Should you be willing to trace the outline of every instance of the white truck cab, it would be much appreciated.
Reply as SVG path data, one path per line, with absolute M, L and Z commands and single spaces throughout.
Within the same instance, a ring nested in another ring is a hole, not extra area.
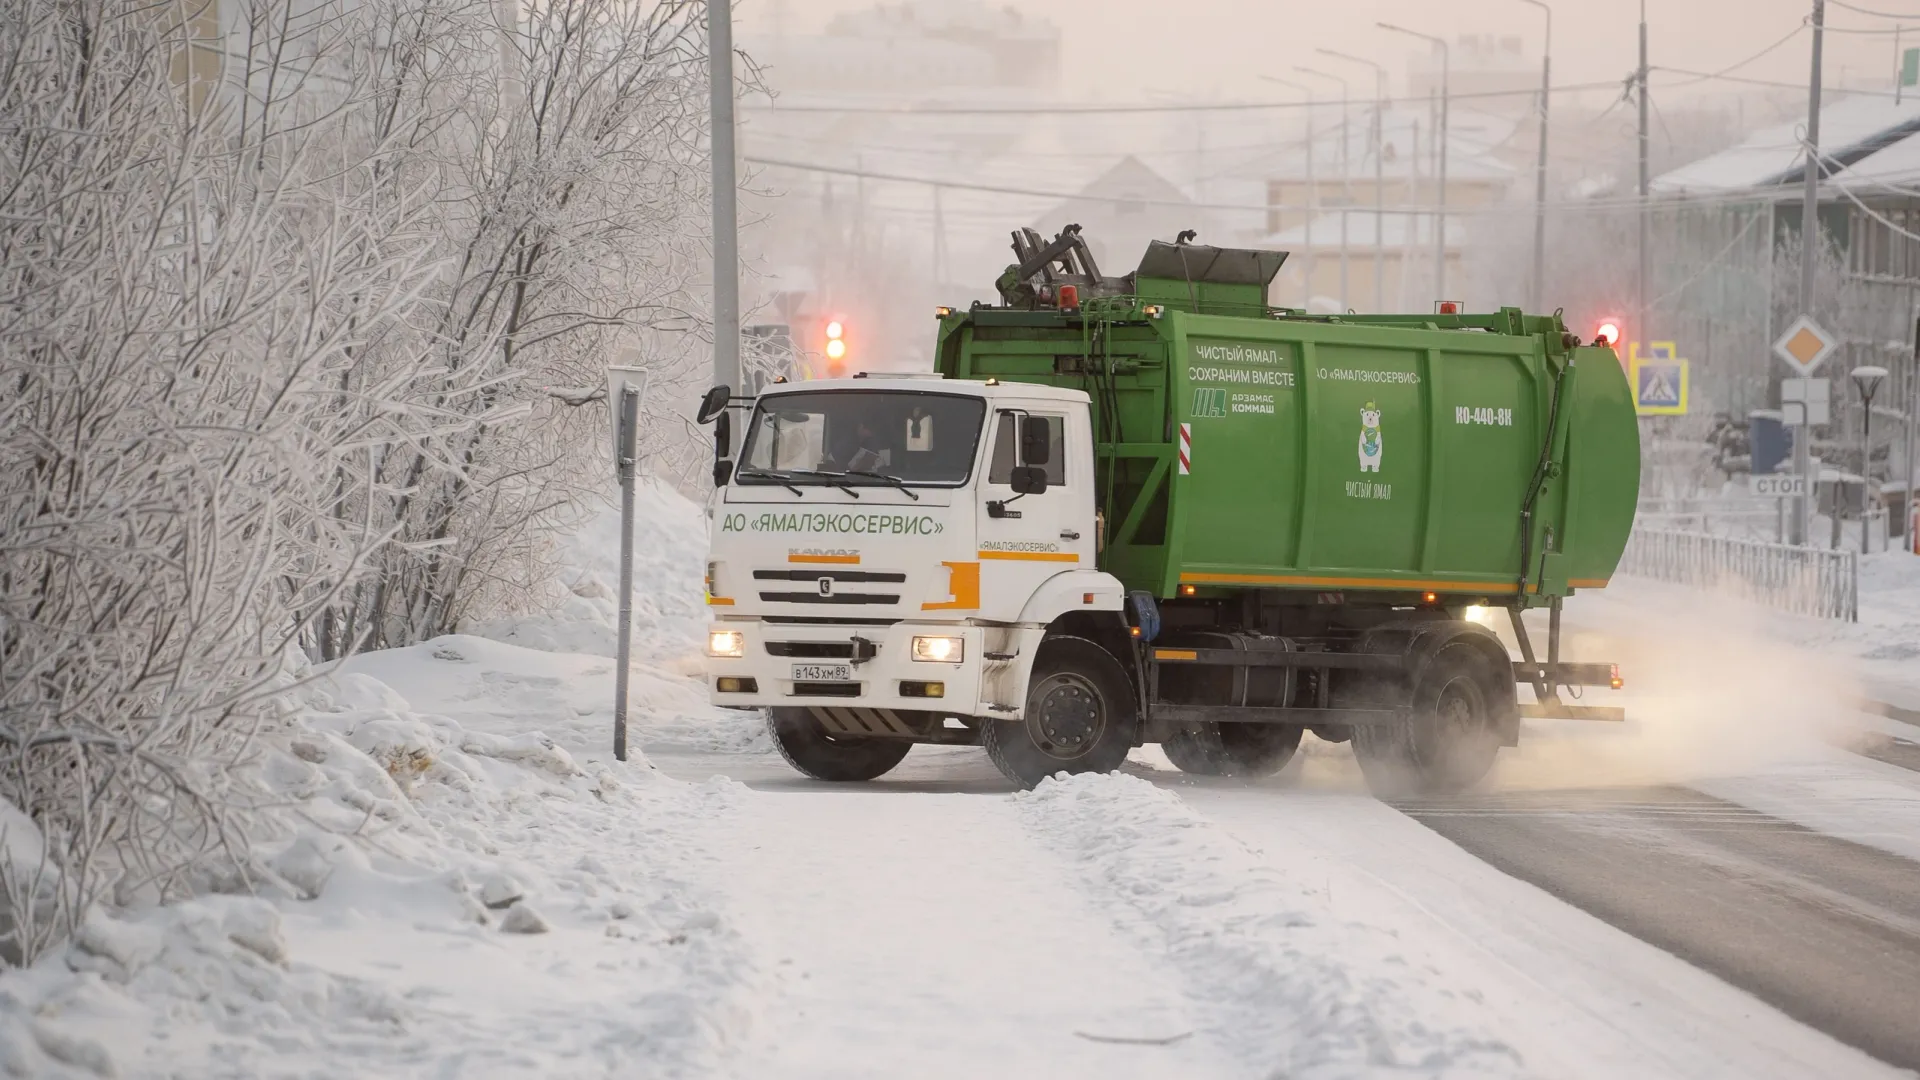
M 870 779 L 896 764 L 913 742 L 978 743 L 993 720 L 1021 720 L 1030 700 L 1029 680 L 1042 637 L 1075 612 L 1124 634 L 1122 582 L 1095 567 L 1097 529 L 1088 395 L 1075 389 L 927 377 L 842 378 L 773 385 L 738 412 L 745 421 L 730 475 L 716 487 L 710 513 L 708 684 L 715 705 L 770 708 L 776 741 L 799 770 L 824 779 Z M 1121 693 L 1084 679 L 1055 695 L 1065 717 L 1047 748 L 1066 761 L 1077 751 L 1112 751 L 1071 722 L 1076 696 Z

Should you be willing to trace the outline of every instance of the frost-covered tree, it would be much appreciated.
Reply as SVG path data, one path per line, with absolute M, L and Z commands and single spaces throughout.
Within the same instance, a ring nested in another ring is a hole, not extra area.
M 30 958 L 100 900 L 165 896 L 203 883 L 210 858 L 245 879 L 250 803 L 240 766 L 275 713 L 291 649 L 322 657 L 434 635 L 530 587 L 547 528 L 564 519 L 603 468 L 604 412 L 570 407 L 615 356 L 653 366 L 664 395 L 694 380 L 702 314 L 690 288 L 704 264 L 704 9 L 690 0 L 577 0 L 521 6 L 484 0 L 184 0 L 141 6 L 106 0 L 19 0 L 0 9 L 0 841 L 0 961 Z

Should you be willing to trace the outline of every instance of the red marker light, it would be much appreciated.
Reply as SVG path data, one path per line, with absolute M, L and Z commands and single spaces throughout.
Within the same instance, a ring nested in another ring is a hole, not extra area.
M 1597 325 L 1594 337 L 1595 344 L 1610 346 L 1617 345 L 1621 337 L 1621 333 L 1618 322 L 1613 320 L 1604 320 Z

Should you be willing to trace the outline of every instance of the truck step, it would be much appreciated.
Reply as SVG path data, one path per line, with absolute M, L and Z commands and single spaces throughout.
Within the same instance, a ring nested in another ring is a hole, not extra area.
M 986 652 L 982 654 L 986 660 L 996 662 L 1008 662 L 1017 658 L 1018 652 L 1007 653 L 999 652 Z
M 989 711 L 1011 713 L 1018 711 L 1018 706 L 989 703 L 987 707 Z

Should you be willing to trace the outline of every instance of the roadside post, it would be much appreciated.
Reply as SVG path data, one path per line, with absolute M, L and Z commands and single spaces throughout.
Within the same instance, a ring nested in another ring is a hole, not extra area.
M 1878 390 L 1890 374 L 1884 366 L 1860 365 L 1849 374 L 1862 400 L 1863 418 L 1861 479 L 1862 483 L 1861 517 L 1862 521 L 1862 554 L 1870 554 L 1870 534 L 1872 498 L 1869 488 L 1870 482 L 1872 444 L 1871 427 L 1873 400 Z
M 1827 380 L 1811 378 L 1812 374 L 1838 346 L 1838 340 L 1806 314 L 1791 323 L 1773 345 L 1774 353 L 1797 373 L 1800 378 L 1783 380 L 1781 388 L 1782 408 L 1787 424 L 1794 425 L 1797 411 L 1788 407 L 1790 401 L 1798 400 L 1804 406 L 1798 410 L 1799 430 L 1795 432 L 1793 447 L 1794 473 L 1807 477 L 1808 493 L 1797 500 L 1792 543 L 1809 544 L 1817 483 L 1812 474 L 1811 447 L 1811 426 L 1828 423 L 1826 414 L 1828 397 Z M 1792 397 L 1788 384 L 1797 384 L 1799 397 Z
M 618 589 L 618 618 L 613 737 L 615 759 L 627 761 L 627 728 L 632 607 L 633 545 L 639 404 L 644 394 L 647 372 L 640 368 L 613 366 L 609 368 L 608 399 L 612 414 L 613 450 L 621 493 L 620 579 Z

